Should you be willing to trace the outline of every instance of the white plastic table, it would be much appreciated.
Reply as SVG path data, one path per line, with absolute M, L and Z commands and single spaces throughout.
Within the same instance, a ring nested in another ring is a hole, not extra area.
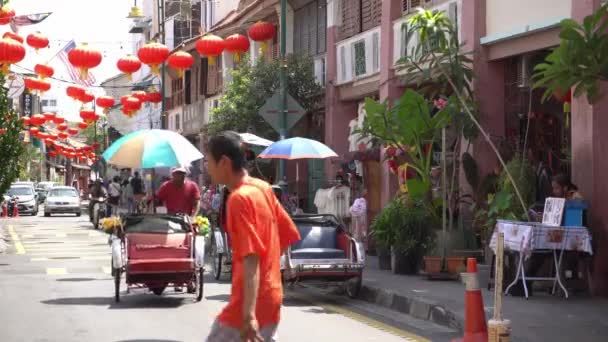
M 526 280 L 553 281 L 553 287 L 552 294 L 555 293 L 556 286 L 559 285 L 564 292 L 566 298 L 568 298 L 568 292 L 562 282 L 560 272 L 562 257 L 564 251 L 577 251 L 592 254 L 591 241 L 591 237 L 586 227 L 556 227 L 546 226 L 540 223 L 499 220 L 491 238 L 490 246 L 496 253 L 496 244 L 497 234 L 500 232 L 504 233 L 505 250 L 510 250 L 518 253 L 519 259 L 517 269 L 516 276 L 512 283 L 505 290 L 505 294 L 508 294 L 511 287 L 521 280 L 523 285 L 526 299 L 528 298 L 528 292 Z M 532 254 L 549 251 L 552 253 L 555 267 L 555 275 L 552 277 L 526 277 L 524 267 L 524 260 L 529 258 Z

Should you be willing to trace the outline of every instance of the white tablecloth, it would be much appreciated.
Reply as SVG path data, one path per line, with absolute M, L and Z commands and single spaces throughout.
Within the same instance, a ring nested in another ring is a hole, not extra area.
M 533 250 L 554 250 L 577 251 L 592 254 L 591 237 L 586 227 L 556 227 L 544 226 L 540 223 L 499 220 L 491 238 L 490 246 L 496 253 L 496 241 L 498 232 L 504 232 L 505 250 L 519 251 L 528 258 Z

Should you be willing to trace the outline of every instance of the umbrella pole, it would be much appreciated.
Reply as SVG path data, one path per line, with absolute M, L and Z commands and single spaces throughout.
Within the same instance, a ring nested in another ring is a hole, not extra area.
M 151 181 L 152 199 L 152 211 L 155 215 L 156 211 L 156 207 L 155 202 L 156 204 L 155 193 L 155 170 L 153 167 L 151 170 Z

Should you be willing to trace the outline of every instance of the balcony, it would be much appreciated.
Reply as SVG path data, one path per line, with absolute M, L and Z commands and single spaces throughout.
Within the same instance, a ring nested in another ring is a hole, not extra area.
M 186 136 L 191 135 L 198 135 L 203 128 L 205 122 L 205 118 L 206 114 L 204 102 L 203 100 L 200 100 L 188 105 L 183 106 L 182 120 L 183 124 L 182 131 L 181 129 L 182 134 Z

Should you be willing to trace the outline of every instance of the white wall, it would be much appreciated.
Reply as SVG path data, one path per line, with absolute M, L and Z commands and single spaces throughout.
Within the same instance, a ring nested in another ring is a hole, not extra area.
M 571 16 L 571 0 L 487 0 L 486 27 L 486 36 L 501 35 L 524 28 L 529 25 L 538 26 L 536 25 Z

